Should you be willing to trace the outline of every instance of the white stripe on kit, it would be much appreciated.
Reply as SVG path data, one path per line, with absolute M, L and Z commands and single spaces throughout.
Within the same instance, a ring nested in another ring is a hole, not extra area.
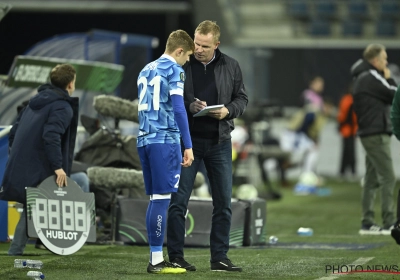
M 377 79 L 382 82 L 382 84 L 386 86 L 388 88 L 393 90 L 397 90 L 397 86 L 390 85 L 385 78 L 380 75 L 376 70 L 370 70 L 370 73 Z

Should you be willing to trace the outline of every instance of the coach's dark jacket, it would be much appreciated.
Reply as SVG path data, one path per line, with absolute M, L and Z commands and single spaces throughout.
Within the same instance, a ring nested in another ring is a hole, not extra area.
M 73 159 L 73 155 L 75 143 L 78 119 L 78 98 L 74 98 L 70 97 L 67 91 L 48 84 L 40 86 L 37 94 L 31 98 L 28 105 L 19 115 L 17 121 L 12 128 L 9 137 L 9 142 L 10 152 L 0 192 L 0 200 L 17 201 L 25 204 L 26 200 L 25 191 L 25 187 L 35 187 L 48 177 L 55 174 L 55 170 L 62 168 L 69 177 Z
M 390 109 L 397 86 L 393 79 L 386 80 L 381 72 L 365 60 L 359 60 L 352 66 L 351 71 L 354 81 L 353 92 L 354 98 L 353 109 L 357 116 L 358 126 L 358 134 L 360 137 L 378 134 L 392 134 L 392 126 L 390 118 Z
M 234 127 L 233 119 L 238 117 L 244 113 L 248 102 L 248 98 L 245 91 L 242 75 L 238 62 L 234 59 L 220 52 L 218 48 L 216 56 L 221 56 L 216 63 L 214 70 L 216 85 L 218 93 L 218 104 L 223 104 L 229 111 L 229 115 L 225 118 L 219 121 L 219 141 L 223 141 L 231 138 L 230 134 Z M 184 101 L 186 110 L 188 114 L 189 126 L 193 125 L 193 116 L 189 109 L 190 104 L 195 100 L 192 75 L 190 61 L 183 66 L 186 76 L 184 88 Z

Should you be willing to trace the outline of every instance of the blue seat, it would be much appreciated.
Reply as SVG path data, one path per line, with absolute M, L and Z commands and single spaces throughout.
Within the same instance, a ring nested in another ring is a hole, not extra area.
M 309 7 L 307 1 L 303 0 L 289 0 L 287 3 L 287 10 L 289 15 L 295 18 L 304 20 L 309 19 L 310 15 Z
M 381 18 L 399 18 L 400 16 L 400 5 L 399 0 L 381 0 L 380 3 L 380 14 Z
M 354 18 L 360 19 L 364 19 L 369 17 L 368 7 L 366 1 L 364 0 L 349 0 L 347 4 L 348 13 L 349 17 Z
M 309 34 L 313 36 L 330 36 L 331 34 L 331 25 L 329 21 L 322 19 L 315 19 L 311 21 L 309 25 Z
M 394 20 L 388 19 L 381 19 L 377 21 L 376 26 L 376 35 L 379 36 L 384 36 L 389 37 L 396 36 L 397 33 L 396 28 L 396 23 Z
M 337 3 L 333 0 L 318 0 L 316 1 L 315 2 L 315 11 L 317 16 L 320 17 L 332 19 L 337 17 Z
M 342 22 L 342 35 L 345 36 L 359 36 L 363 35 L 363 22 L 357 19 L 347 19 Z

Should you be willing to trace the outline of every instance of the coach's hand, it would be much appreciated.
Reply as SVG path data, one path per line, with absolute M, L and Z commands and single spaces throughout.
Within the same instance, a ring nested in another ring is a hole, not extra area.
M 180 164 L 184 167 L 188 167 L 191 166 L 192 163 L 194 159 L 193 151 L 190 147 L 190 149 L 185 149 L 184 151 L 183 162 Z
M 389 68 L 385 67 L 383 71 L 384 73 L 384 78 L 387 79 L 391 78 L 391 70 Z
M 229 115 L 229 111 L 226 107 L 222 107 L 221 109 L 209 111 L 207 115 L 210 117 L 220 120 L 224 119 L 225 118 Z
M 65 172 L 62 168 L 60 169 L 55 170 L 56 176 L 57 176 L 56 180 L 56 184 L 60 187 L 67 186 L 67 177 Z
M 194 114 L 200 111 L 207 106 L 207 103 L 204 101 L 200 101 L 200 100 L 196 98 L 195 101 L 190 104 L 189 108 L 190 112 Z

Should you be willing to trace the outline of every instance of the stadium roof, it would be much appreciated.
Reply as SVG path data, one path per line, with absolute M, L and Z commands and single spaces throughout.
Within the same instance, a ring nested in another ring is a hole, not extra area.
M 4 3 L 0 3 L 0 22 L 4 16 L 10 11 L 11 7 L 11 5 Z
M 12 0 L 13 11 L 24 12 L 66 12 L 103 13 L 163 13 L 167 12 L 178 13 L 189 13 L 192 7 L 188 1 L 132 1 L 88 0 Z

